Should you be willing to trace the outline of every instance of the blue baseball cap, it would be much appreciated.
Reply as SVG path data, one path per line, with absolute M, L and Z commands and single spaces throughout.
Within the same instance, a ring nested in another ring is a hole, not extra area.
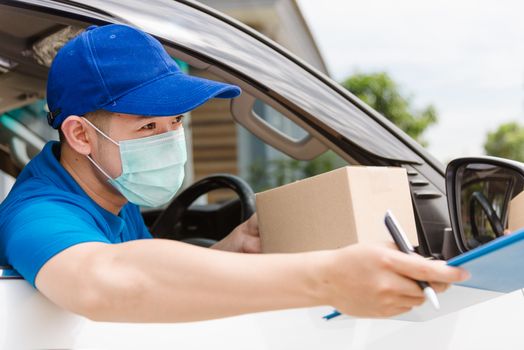
M 130 26 L 117 24 L 93 26 L 68 42 L 57 54 L 50 68 L 47 85 L 48 121 L 53 128 L 58 129 L 64 119 L 71 115 L 81 115 L 101 109 L 113 112 L 145 116 L 172 116 L 187 112 L 201 105 L 212 98 L 233 98 L 239 96 L 242 90 L 237 86 L 192 76 L 183 73 L 175 62 L 164 49 L 158 40 L 146 33 Z

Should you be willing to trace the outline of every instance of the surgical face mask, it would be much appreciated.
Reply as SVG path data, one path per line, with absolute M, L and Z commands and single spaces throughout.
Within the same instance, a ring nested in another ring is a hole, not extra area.
M 93 125 L 89 120 L 85 119 L 94 129 L 110 141 L 119 147 L 122 167 L 121 175 L 113 179 L 88 155 L 88 159 L 108 178 L 108 182 L 112 185 L 129 201 L 138 205 L 150 207 L 158 207 L 170 202 L 181 186 L 184 178 L 184 167 L 187 157 L 185 140 L 183 128 L 148 137 L 117 142 Z

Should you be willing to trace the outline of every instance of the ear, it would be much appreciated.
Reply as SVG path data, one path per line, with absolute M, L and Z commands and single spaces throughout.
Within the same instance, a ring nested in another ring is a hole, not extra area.
M 96 139 L 94 135 L 95 131 L 89 126 L 83 118 L 78 116 L 73 115 L 68 117 L 62 122 L 61 126 L 61 130 L 65 138 L 65 140 L 70 147 L 77 152 L 83 155 L 88 155 L 92 153 L 93 145 Z

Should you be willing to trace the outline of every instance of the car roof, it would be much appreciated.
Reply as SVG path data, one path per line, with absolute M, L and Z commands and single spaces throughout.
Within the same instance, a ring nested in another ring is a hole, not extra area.
M 38 6 L 49 11 L 68 11 L 67 17 L 74 22 L 90 16 L 91 22 L 119 22 L 134 25 L 154 35 L 182 56 L 196 58 L 203 68 L 220 73 L 247 91 L 255 89 L 292 113 L 316 130 L 319 134 L 343 150 L 351 149 L 364 157 L 371 157 L 399 163 L 429 163 L 443 173 L 443 166 L 419 145 L 385 118 L 367 106 L 338 84 L 272 41 L 244 25 L 201 4 L 190 1 L 149 0 L 146 7 L 143 1 L 135 0 L 85 0 L 80 3 L 44 0 L 16 0 L 8 3 L 25 7 Z M 0 56 L 10 58 L 16 49 L 19 55 L 12 59 L 22 62 L 18 70 L 32 57 L 21 57 L 21 52 L 27 51 L 28 40 L 35 37 L 28 36 L 12 41 L 7 54 L 3 43 L 0 49 Z M 28 63 L 28 76 L 38 79 L 27 84 L 40 87 L 35 95 L 42 95 L 45 82 L 42 78 L 48 68 Z M 45 30 L 32 23 L 40 34 L 53 29 L 52 25 Z M 5 25 L 0 23 L 0 35 L 5 36 Z M 0 82 L 0 94 L 5 94 L 5 89 Z M 0 111 L 5 110 L 0 102 Z

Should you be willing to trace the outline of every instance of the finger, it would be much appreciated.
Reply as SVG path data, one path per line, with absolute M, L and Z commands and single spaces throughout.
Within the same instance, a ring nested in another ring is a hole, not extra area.
M 421 305 L 425 302 L 426 299 L 424 295 L 422 296 L 417 297 L 405 296 L 399 296 L 399 297 L 395 299 L 394 304 L 395 307 L 413 307 Z
M 258 237 L 259 235 L 258 222 L 257 215 L 256 213 L 252 215 L 248 221 L 247 229 L 248 227 L 247 233 L 251 236 L 253 236 Z
M 245 224 L 250 225 L 254 220 L 256 223 L 257 219 L 257 214 L 255 213 L 253 213 L 249 218 L 242 222 L 243 223 L 247 223 Z
M 423 291 L 414 280 L 405 277 L 400 275 L 392 275 L 384 282 L 379 286 L 380 288 L 379 292 L 383 295 L 387 295 L 392 296 L 395 298 L 400 297 L 413 297 L 417 298 L 424 297 Z
M 400 308 L 396 308 L 391 312 L 391 316 L 393 316 L 405 313 L 411 311 L 412 308 L 410 307 L 398 307 Z
M 249 238 L 257 238 L 257 240 L 260 236 L 259 231 L 256 229 L 248 229 L 246 233 Z
M 385 241 L 380 244 L 388 248 L 396 250 L 399 250 L 397 246 L 394 242 L 389 241 Z
M 399 276 L 400 278 L 393 282 L 398 287 L 398 291 L 399 297 L 412 298 L 424 298 L 425 294 L 421 288 L 414 280 Z M 450 284 L 438 282 L 433 282 L 429 284 L 437 293 L 441 293 L 448 289 L 449 285 Z
M 260 235 L 258 229 L 259 228 L 248 228 L 247 233 L 250 237 L 259 237 Z
M 469 277 L 469 275 L 467 271 L 461 268 L 447 266 L 445 263 L 438 261 L 434 261 L 426 260 L 420 256 L 410 255 L 398 252 L 390 252 L 388 259 L 390 259 L 392 269 L 398 273 L 410 278 L 423 281 L 451 283 L 463 281 Z
M 261 253 L 261 242 L 259 238 L 258 237 L 246 236 L 244 240 L 243 247 L 243 252 L 246 253 Z
M 445 291 L 449 288 L 450 285 L 446 283 L 436 282 L 431 282 L 430 284 L 433 289 L 438 293 L 441 293 Z
M 412 307 L 394 307 L 386 310 L 384 310 L 379 314 L 375 316 L 371 316 L 371 318 L 385 318 L 394 316 L 405 313 L 411 311 Z

